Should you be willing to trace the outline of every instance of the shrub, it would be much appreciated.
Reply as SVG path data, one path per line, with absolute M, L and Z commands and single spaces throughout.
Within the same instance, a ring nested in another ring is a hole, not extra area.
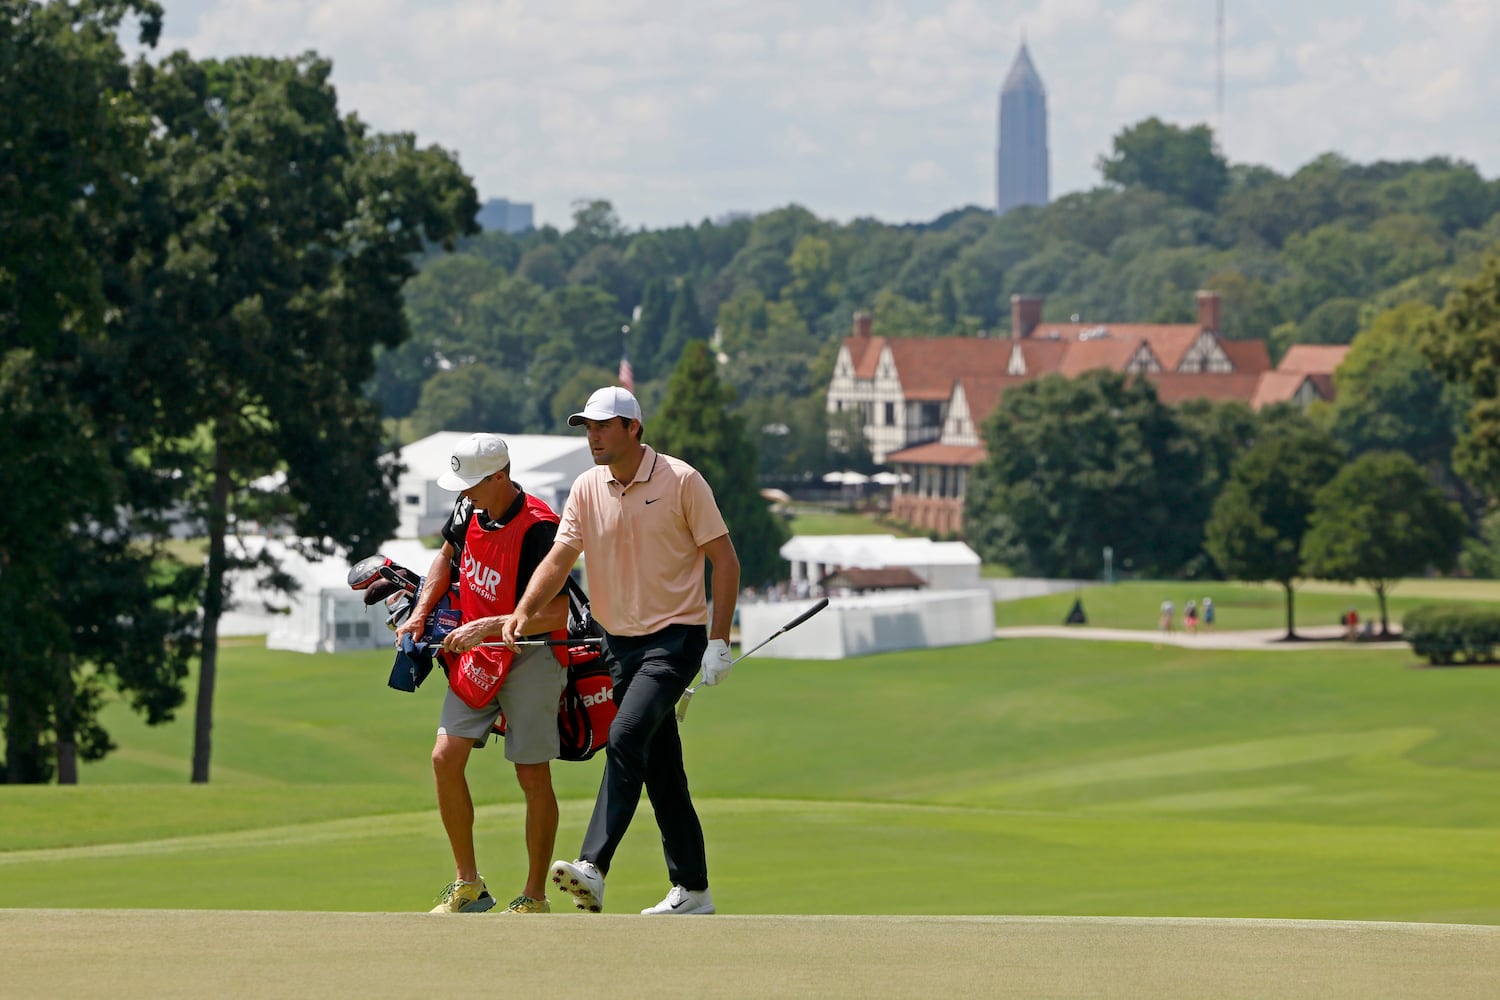
M 1495 661 L 1495 648 L 1500 645 L 1500 609 L 1477 607 L 1439 606 L 1422 606 L 1408 613 L 1402 623 L 1403 638 L 1411 645 L 1414 651 L 1436 665 L 1446 665 L 1458 662 L 1475 663 Z

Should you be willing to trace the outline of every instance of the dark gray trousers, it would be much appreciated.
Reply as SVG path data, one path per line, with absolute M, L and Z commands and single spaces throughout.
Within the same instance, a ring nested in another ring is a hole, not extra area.
M 673 625 L 646 636 L 604 636 L 603 654 L 612 673 L 617 714 L 609 732 L 606 761 L 597 798 L 579 857 L 592 862 L 607 875 L 613 857 L 634 816 L 643 787 L 651 803 L 660 832 L 670 882 L 695 891 L 708 888 L 705 847 L 701 824 L 691 801 L 675 711 L 676 703 L 695 677 L 708 641 L 704 626 Z

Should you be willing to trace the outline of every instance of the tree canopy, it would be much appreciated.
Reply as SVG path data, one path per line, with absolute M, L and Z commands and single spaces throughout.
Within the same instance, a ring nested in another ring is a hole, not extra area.
M 1434 569 L 1451 570 L 1468 523 L 1457 506 L 1445 500 L 1423 469 L 1408 455 L 1397 452 L 1368 452 L 1348 464 L 1313 496 L 1313 507 L 1301 545 L 1303 572 L 1310 577 L 1348 582 L 1368 582 L 1379 602 L 1382 635 L 1390 635 L 1387 596 L 1395 581 Z
M 1308 574 L 1303 565 L 1302 548 L 1318 491 L 1336 475 L 1342 461 L 1342 451 L 1330 435 L 1294 412 L 1282 411 L 1262 416 L 1259 439 L 1231 466 L 1229 479 L 1215 501 L 1205 531 L 1205 546 L 1220 568 L 1233 579 L 1276 582 L 1284 588 L 1288 639 L 1295 638 L 1294 582 Z

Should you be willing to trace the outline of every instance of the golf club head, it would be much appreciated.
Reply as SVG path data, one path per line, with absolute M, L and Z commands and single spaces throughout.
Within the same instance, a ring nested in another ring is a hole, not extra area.
M 395 594 L 405 592 L 403 588 L 388 580 L 380 579 L 363 590 L 363 601 L 367 607 L 386 600 Z
M 351 567 L 348 574 L 347 581 L 350 588 L 356 591 L 364 590 L 381 577 L 381 570 L 390 565 L 390 560 L 385 556 L 377 554 L 361 560 Z
M 421 585 L 422 577 L 407 568 L 388 561 L 386 565 L 382 566 L 378 571 L 380 578 L 413 595 L 417 593 Z
M 398 589 L 385 601 L 388 614 L 386 623 L 388 628 L 393 631 L 397 630 L 410 618 L 414 605 L 414 595 Z

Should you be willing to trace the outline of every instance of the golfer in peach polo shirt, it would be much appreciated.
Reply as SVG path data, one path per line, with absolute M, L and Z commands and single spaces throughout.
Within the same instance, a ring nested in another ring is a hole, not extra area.
M 728 642 L 739 584 L 739 561 L 711 489 L 698 470 L 643 443 L 641 407 L 628 389 L 612 386 L 597 390 L 568 423 L 585 426 L 595 467 L 578 477 L 565 504 L 555 541 L 504 627 L 501 638 L 510 643 L 531 631 L 528 623 L 558 591 L 581 553 L 586 555 L 594 619 L 605 630 L 603 652 L 612 672 L 618 713 L 609 733 L 605 767 L 593 812 L 577 861 L 553 864 L 552 883 L 574 896 L 578 909 L 602 913 L 605 880 L 614 855 L 635 814 L 643 787 L 649 797 L 661 835 L 671 887 L 663 901 L 641 913 L 681 915 L 715 913 L 709 886 L 702 828 L 690 797 L 674 707 L 701 668 L 706 686 L 723 681 L 731 665 Z M 711 621 L 704 584 L 705 558 L 710 566 L 714 603 Z

